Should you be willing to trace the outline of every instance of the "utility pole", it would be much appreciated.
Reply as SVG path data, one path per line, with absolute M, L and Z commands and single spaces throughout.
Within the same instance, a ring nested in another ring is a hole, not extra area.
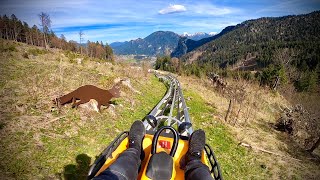
M 80 45 L 80 54 L 82 54 L 82 47 L 81 43 L 83 39 L 83 36 L 84 34 L 82 30 L 79 31 Z

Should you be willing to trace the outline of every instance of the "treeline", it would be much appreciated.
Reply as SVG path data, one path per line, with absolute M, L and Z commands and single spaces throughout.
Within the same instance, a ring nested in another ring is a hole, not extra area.
M 317 90 L 318 85 L 320 85 L 320 42 L 279 42 L 276 41 L 271 43 L 270 42 L 251 45 L 242 45 L 233 49 L 223 48 L 216 46 L 216 48 L 220 48 L 222 50 L 210 52 L 213 54 L 210 58 L 199 60 L 190 65 L 186 66 L 186 69 L 193 74 L 198 76 L 209 71 L 219 71 L 224 76 L 238 77 L 239 75 L 243 78 L 250 80 L 257 80 L 262 85 L 266 85 L 275 88 L 278 86 L 284 86 L 289 83 L 293 83 L 297 91 L 310 91 Z M 234 72 L 232 70 L 246 60 L 251 59 L 257 63 L 252 69 L 255 73 L 252 73 L 248 71 L 242 70 Z
M 256 60 L 258 64 L 255 71 L 245 70 L 234 70 L 229 66 L 222 67 L 217 63 L 213 63 L 213 61 L 205 63 L 197 61 L 191 62 L 193 63 L 184 62 L 176 58 L 171 58 L 167 56 L 157 58 L 155 65 L 155 69 L 157 69 L 185 75 L 194 75 L 200 78 L 205 78 L 209 73 L 213 72 L 218 74 L 223 77 L 234 78 L 241 78 L 250 81 L 256 81 L 262 86 L 268 86 L 273 89 L 280 87 L 284 87 L 288 84 L 293 84 L 297 91 L 315 91 L 319 90 L 320 80 L 320 65 L 318 58 L 314 58 L 315 56 L 310 56 L 311 52 L 305 54 L 297 53 L 295 49 L 281 48 L 272 50 L 270 53 L 271 62 L 264 62 L 264 65 L 259 65 L 259 59 Z M 300 49 L 300 51 L 306 51 L 306 49 Z
M 320 31 L 320 10 L 306 15 L 279 17 L 281 18 L 262 18 L 255 20 L 249 20 L 237 25 L 233 30 L 214 40 L 198 48 L 196 52 L 191 52 L 180 58 L 183 63 L 183 72 L 187 74 L 193 74 L 199 77 L 204 77 L 208 72 L 212 72 L 218 73 L 223 76 L 234 77 L 236 78 L 241 77 L 250 80 L 256 80 L 263 86 L 269 86 L 274 89 L 281 86 L 285 86 L 288 84 L 293 84 L 297 91 L 319 91 L 320 81 L 320 37 L 318 32 Z M 256 64 L 249 66 L 245 64 L 248 60 Z
M 192 63 L 188 64 L 183 62 L 177 58 L 175 57 L 171 58 L 170 56 L 158 56 L 155 63 L 154 67 L 156 70 L 160 70 L 167 71 L 180 74 L 187 75 L 187 76 L 194 75 L 200 78 L 204 77 L 209 70 L 202 68 L 196 63 Z
M 108 45 L 104 45 L 102 41 L 99 44 L 98 40 L 96 43 L 88 41 L 87 41 L 86 45 L 85 52 L 89 57 L 94 57 L 102 59 L 112 59 L 113 57 L 113 52 L 112 48 Z
M 51 20 L 49 15 L 45 13 L 38 14 L 40 23 L 39 27 L 35 24 L 31 28 L 27 23 L 20 20 L 13 14 L 9 17 L 6 15 L 0 16 L 0 38 L 8 40 L 11 40 L 37 46 L 48 48 L 57 48 L 61 49 L 80 53 L 88 55 L 90 57 L 112 60 L 113 56 L 113 52 L 111 48 L 108 44 L 105 45 L 101 42 L 93 42 L 87 41 L 86 45 L 80 44 L 73 40 L 67 41 L 62 33 L 59 38 L 50 28 L 51 26 Z

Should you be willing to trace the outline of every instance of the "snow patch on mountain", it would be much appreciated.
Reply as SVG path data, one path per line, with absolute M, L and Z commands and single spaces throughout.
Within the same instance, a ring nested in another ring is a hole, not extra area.
M 185 37 L 189 38 L 187 39 L 197 40 L 195 41 L 212 36 L 216 34 L 215 32 L 206 33 L 204 32 L 197 32 L 192 34 L 192 33 L 185 32 L 180 36 Z

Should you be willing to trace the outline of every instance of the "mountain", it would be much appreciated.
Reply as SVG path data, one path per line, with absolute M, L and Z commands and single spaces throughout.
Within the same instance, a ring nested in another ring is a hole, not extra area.
M 180 58 L 184 61 L 196 61 L 200 67 L 202 67 L 215 64 L 221 67 L 234 66 L 239 66 L 239 64 L 244 64 L 248 62 L 251 67 L 254 63 L 258 67 L 266 67 L 270 64 L 276 63 L 277 55 L 281 52 L 286 53 L 287 56 L 291 57 L 291 64 L 294 64 L 298 68 L 303 65 L 308 69 L 311 70 L 315 69 L 318 64 L 320 64 L 320 11 L 316 11 L 311 13 L 303 15 L 295 15 L 280 17 L 267 17 L 245 21 L 235 27 L 231 31 L 220 37 L 215 39 Z M 180 48 L 179 54 L 176 49 L 173 54 L 176 56 L 184 53 L 181 50 L 190 51 L 188 40 L 183 45 L 181 41 L 178 47 L 182 46 L 187 49 Z M 281 61 L 281 57 L 277 59 Z
M 181 37 L 187 37 L 185 38 L 190 39 L 196 41 L 206 38 L 210 37 L 216 34 L 212 32 L 210 33 L 199 32 L 192 34 L 190 34 L 186 32 L 182 34 Z
M 171 54 L 172 57 L 180 57 L 189 52 L 211 41 L 216 39 L 225 34 L 231 31 L 236 27 L 234 26 L 229 26 L 224 29 L 218 34 L 204 38 L 198 41 L 190 39 L 189 38 L 188 36 L 182 36 L 179 40 L 178 44 L 176 48 Z
M 111 47 L 114 48 L 112 47 L 117 47 L 122 45 L 126 43 L 127 41 L 123 42 L 114 42 L 110 44 Z
M 158 31 L 151 34 L 145 38 L 143 39 L 139 38 L 135 40 L 127 41 L 129 42 L 118 43 L 114 44 L 114 43 L 110 44 L 116 54 L 121 55 L 127 55 L 131 54 L 140 55 L 147 55 L 152 56 L 170 54 L 176 47 L 178 43 L 180 37 L 178 34 L 168 31 Z

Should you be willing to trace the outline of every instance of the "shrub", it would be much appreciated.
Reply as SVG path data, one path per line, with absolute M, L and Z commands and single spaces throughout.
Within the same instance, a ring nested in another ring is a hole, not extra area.
M 304 91 L 310 91 L 314 90 L 317 84 L 318 79 L 317 74 L 317 72 L 313 71 L 306 71 L 299 80 L 294 83 L 296 89 L 301 92 Z
M 252 72 L 246 71 L 242 73 L 242 77 L 246 80 L 253 80 L 254 78 L 254 74 L 250 73 Z
M 277 66 L 271 65 L 267 66 L 269 67 L 263 69 L 262 72 L 258 73 L 257 75 L 257 79 L 260 80 L 261 85 L 267 85 L 271 87 L 274 83 L 277 77 L 279 77 L 282 84 L 286 84 L 288 80 L 287 81 L 287 76 L 283 66 L 275 65 Z
M 30 49 L 29 48 L 28 53 L 34 55 L 35 56 L 48 53 L 48 51 L 46 50 L 39 49 L 33 48 L 35 49 Z
M 17 52 L 16 46 L 13 44 L 9 44 L 6 46 L 2 46 L 0 50 L 0 52 Z
M 26 52 L 22 54 L 23 58 L 29 59 L 28 53 Z
M 17 50 L 15 46 L 14 45 L 11 45 L 6 49 L 10 52 L 14 52 L 12 51 L 16 52 Z

